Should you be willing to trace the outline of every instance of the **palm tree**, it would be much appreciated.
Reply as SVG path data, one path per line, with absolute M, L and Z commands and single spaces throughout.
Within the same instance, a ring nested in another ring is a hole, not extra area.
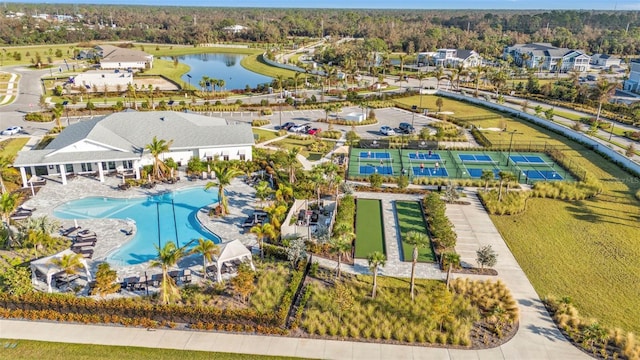
M 372 298 L 376 298 L 377 283 L 377 279 L 378 267 L 384 267 L 386 263 L 386 256 L 382 252 L 376 251 L 369 254 L 367 258 L 370 270 L 373 274 L 373 279 Z
M 419 248 L 425 247 L 429 245 L 429 238 L 425 234 L 414 231 L 412 231 L 408 233 L 407 232 L 404 242 L 412 246 L 413 246 L 412 257 L 411 282 L 410 288 L 411 298 L 413 302 L 415 298 L 415 268 L 417 261 Z
M 207 263 L 213 261 L 213 257 L 219 254 L 220 251 L 218 245 L 211 240 L 207 239 L 199 238 L 198 243 L 191 251 L 192 255 L 196 253 L 202 255 L 203 261 L 203 279 L 206 280 L 207 274 L 206 269 Z
M 260 203 L 262 207 L 265 200 L 265 199 L 269 197 L 273 191 L 270 186 L 268 182 L 263 180 L 258 183 L 255 188 L 256 190 L 256 196 L 260 199 Z
M 217 84 L 220 89 L 220 91 L 223 91 L 224 87 L 226 84 L 225 80 L 221 79 L 218 79 L 217 82 Z
M 299 78 L 301 75 L 301 73 L 299 72 L 295 72 L 293 77 L 294 83 L 294 96 L 297 97 L 297 88 L 299 80 Z
M 436 68 L 436 69 L 433 73 L 434 77 L 436 78 L 437 82 L 436 88 L 439 89 L 440 84 L 440 80 L 444 78 L 445 76 L 444 70 L 442 66 L 440 66 Z
M 281 227 L 281 222 L 283 221 L 286 214 L 288 210 L 288 206 L 274 204 L 264 209 L 269 216 L 270 222 L 273 227 L 275 231 L 279 231 Z
M 558 78 L 562 68 L 563 62 L 563 58 L 561 58 L 556 61 L 556 79 Z
M 61 120 L 60 122 L 63 111 L 63 109 L 62 105 L 58 104 L 57 104 L 53 107 L 52 111 L 53 113 L 53 117 L 56 122 L 57 127 L 60 129 L 62 129 Z
M 281 202 L 285 202 L 293 198 L 293 189 L 290 185 L 286 185 L 282 183 L 278 183 L 278 190 L 276 190 L 275 195 L 276 201 Z
M 175 266 L 180 259 L 185 255 L 184 248 L 178 248 L 174 242 L 169 241 L 161 248 L 156 246 L 158 253 L 157 259 L 153 260 L 150 265 L 153 267 L 160 267 L 162 270 L 162 280 L 160 289 L 162 302 L 164 305 L 169 304 L 172 300 L 180 298 L 180 293 L 173 279 L 168 275 L 169 268 Z
M 296 171 L 296 166 L 298 162 L 297 157 L 300 151 L 300 147 L 294 147 L 288 150 L 286 155 L 285 164 L 287 168 L 289 179 L 289 184 L 294 184 L 296 180 L 295 169 Z
M 502 188 L 504 183 L 507 182 L 507 183 L 511 181 L 514 177 L 514 176 L 511 172 L 505 171 L 500 171 L 498 174 L 500 181 L 499 185 L 498 200 L 500 203 L 502 200 Z
M 283 88 L 284 76 L 281 74 L 279 74 L 276 77 L 276 79 L 278 86 L 281 99 L 283 96 Z
M 258 239 L 259 243 L 261 259 L 264 259 L 264 250 L 263 246 L 264 238 L 267 237 L 271 238 L 275 238 L 276 234 L 275 228 L 269 223 L 265 223 L 265 224 L 253 226 L 250 230 L 251 233 L 255 234 Z
M 228 204 L 226 196 L 224 192 L 224 188 L 229 185 L 234 178 L 242 174 L 242 171 L 232 165 L 228 163 L 218 163 L 211 168 L 215 175 L 217 182 L 208 182 L 205 186 L 205 191 L 213 187 L 218 187 L 218 200 L 222 210 L 221 215 L 223 216 L 229 213 L 228 208 Z
M 485 181 L 485 193 L 488 189 L 488 187 L 489 181 L 493 180 L 495 177 L 494 173 L 492 170 L 484 169 L 486 170 L 482 170 L 481 179 L 481 180 Z
M 4 181 L 4 177 L 8 175 L 11 172 L 15 172 L 15 168 L 12 167 L 13 163 L 13 158 L 9 156 L 0 156 L 0 188 L 2 193 L 5 193 L 7 190 Z
M 527 60 L 531 59 L 531 55 L 528 53 L 522 53 L 521 55 L 520 53 L 521 62 L 521 66 L 524 67 L 528 68 Z
M 82 255 L 73 253 L 75 254 L 66 254 L 59 258 L 53 258 L 51 261 L 52 264 L 62 269 L 67 276 L 67 288 L 69 287 L 70 281 L 70 277 L 78 272 L 83 266 L 81 261 Z
M 450 288 L 449 287 L 451 272 L 454 267 L 458 267 L 460 263 L 460 255 L 454 252 L 447 252 L 443 254 L 441 259 L 443 268 L 447 267 L 447 271 L 446 284 L 448 290 Z
M 0 213 L 2 216 L 3 221 L 7 229 L 8 237 L 8 241 L 7 243 L 8 247 L 12 247 L 13 236 L 10 224 L 10 216 L 15 210 L 17 208 L 20 197 L 20 195 L 16 193 L 12 194 L 13 193 L 4 192 L 0 197 Z
M 167 141 L 163 139 L 159 140 L 154 135 L 152 142 L 146 145 L 144 150 L 148 150 L 154 158 L 154 164 L 152 174 L 152 178 L 159 179 L 164 177 L 163 171 L 166 170 L 166 166 L 160 159 L 160 155 L 166 152 L 168 152 L 174 140 Z
M 341 266 L 342 256 L 345 256 L 347 260 L 350 258 L 352 247 L 352 240 L 351 236 L 347 235 L 343 235 L 332 239 L 330 243 L 331 248 L 331 252 L 337 254 L 338 258 L 338 262 L 337 271 L 336 275 L 338 279 L 340 279 L 341 273 Z
M 601 113 L 602 105 L 603 103 L 608 101 L 615 92 L 615 91 L 619 86 L 619 84 L 615 82 L 611 83 L 605 78 L 601 78 L 593 89 L 593 98 L 598 101 L 598 108 L 596 120 L 596 126 L 598 126 Z
M 476 75 L 475 81 L 476 83 L 475 95 L 477 98 L 479 91 L 479 83 L 483 73 L 484 75 L 486 72 L 486 67 L 484 66 L 481 63 L 477 65 L 475 73 Z

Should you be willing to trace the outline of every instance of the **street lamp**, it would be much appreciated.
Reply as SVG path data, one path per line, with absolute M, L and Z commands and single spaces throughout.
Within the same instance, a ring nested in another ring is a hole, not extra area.
M 510 139 L 510 144 L 509 146 L 507 160 L 506 165 L 508 168 L 509 164 L 510 156 L 512 148 L 513 138 L 513 137 L 517 132 L 517 130 L 514 130 L 510 131 L 511 136 Z
M 611 123 L 611 128 L 610 132 L 609 141 L 611 141 L 614 128 L 615 125 L 613 121 Z
M 190 74 L 185 75 L 187 76 L 188 80 L 188 90 L 190 90 L 191 84 L 190 86 L 190 81 L 192 77 Z
M 283 128 L 282 127 L 282 98 L 279 102 L 279 129 Z

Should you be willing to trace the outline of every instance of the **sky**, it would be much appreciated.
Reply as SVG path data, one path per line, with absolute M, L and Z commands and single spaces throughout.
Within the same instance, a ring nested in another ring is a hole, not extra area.
M 6 3 L 16 2 L 21 3 L 42 3 L 53 4 L 57 3 L 72 4 L 117 4 L 134 5 L 179 6 L 235 7 L 308 8 L 339 8 L 414 9 L 540 9 L 548 10 L 557 9 L 592 10 L 640 10 L 640 0 L 566 0 L 562 1 L 554 0 L 449 0 L 445 1 L 421 0 L 405 0 L 401 2 L 386 0 L 352 0 L 348 1 L 340 0 L 245 0 L 183 0 L 179 1 L 171 0 L 54 0 L 50 1 L 36 0 L 21 0 L 19 1 L 2 1 Z

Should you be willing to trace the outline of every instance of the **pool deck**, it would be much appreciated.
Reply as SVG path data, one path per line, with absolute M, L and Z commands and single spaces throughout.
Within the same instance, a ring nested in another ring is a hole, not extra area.
M 26 201 L 23 206 L 36 209 L 33 213 L 33 217 L 46 216 L 59 222 L 65 229 L 74 226 L 74 220 L 62 220 L 53 215 L 54 208 L 68 201 L 88 197 L 132 198 L 152 196 L 164 192 L 205 185 L 209 180 L 197 180 L 191 181 L 183 180 L 175 184 L 168 184 L 160 183 L 153 189 L 146 189 L 139 187 L 133 187 L 127 190 L 119 190 L 117 186 L 122 182 L 118 177 L 106 177 L 105 182 L 101 183 L 95 179 L 79 176 L 69 181 L 66 186 L 54 181 L 48 181 L 46 186 L 42 187 L 36 196 Z M 223 218 L 210 219 L 208 215 L 208 206 L 198 211 L 197 217 L 201 224 L 220 238 L 222 242 L 226 242 L 238 239 L 246 245 L 251 246 L 256 244 L 255 235 L 242 232 L 242 222 L 254 209 L 256 204 L 254 188 L 246 184 L 241 178 L 237 178 L 226 189 L 229 206 L 230 214 Z M 77 223 L 83 229 L 89 229 L 96 233 L 98 240 L 94 247 L 94 254 L 89 263 L 94 272 L 98 264 L 105 261 L 109 254 L 131 239 L 133 235 L 126 235 L 123 230 L 131 229 L 131 225 L 122 219 L 78 219 Z M 153 273 L 159 272 L 159 269 L 151 269 L 147 263 L 135 265 L 129 265 L 110 263 L 117 272 L 120 278 L 131 276 L 144 276 L 144 272 Z M 179 268 L 192 268 L 197 276 L 202 266 L 201 257 L 197 255 L 186 256 L 179 264 Z M 145 230 L 136 228 L 133 233 Z

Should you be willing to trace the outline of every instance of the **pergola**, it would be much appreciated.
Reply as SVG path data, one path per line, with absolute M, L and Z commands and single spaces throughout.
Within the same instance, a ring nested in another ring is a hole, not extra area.
M 48 292 L 51 293 L 52 291 L 51 283 L 53 275 L 65 270 L 52 263 L 54 259 L 61 258 L 67 255 L 74 255 L 76 254 L 72 251 L 68 249 L 59 253 L 43 258 L 33 261 L 30 264 L 32 275 L 32 283 L 35 284 L 37 283 L 37 271 L 45 275 L 48 288 Z M 91 276 L 88 265 L 85 259 L 80 259 L 81 263 L 85 269 L 88 282 L 91 281 Z
M 221 280 L 221 269 L 223 264 L 235 260 L 248 260 L 250 264 L 251 269 L 255 271 L 255 267 L 252 261 L 252 254 L 243 243 L 238 240 L 234 240 L 225 244 L 221 244 L 220 249 L 220 253 L 216 259 L 217 281 L 220 282 Z

